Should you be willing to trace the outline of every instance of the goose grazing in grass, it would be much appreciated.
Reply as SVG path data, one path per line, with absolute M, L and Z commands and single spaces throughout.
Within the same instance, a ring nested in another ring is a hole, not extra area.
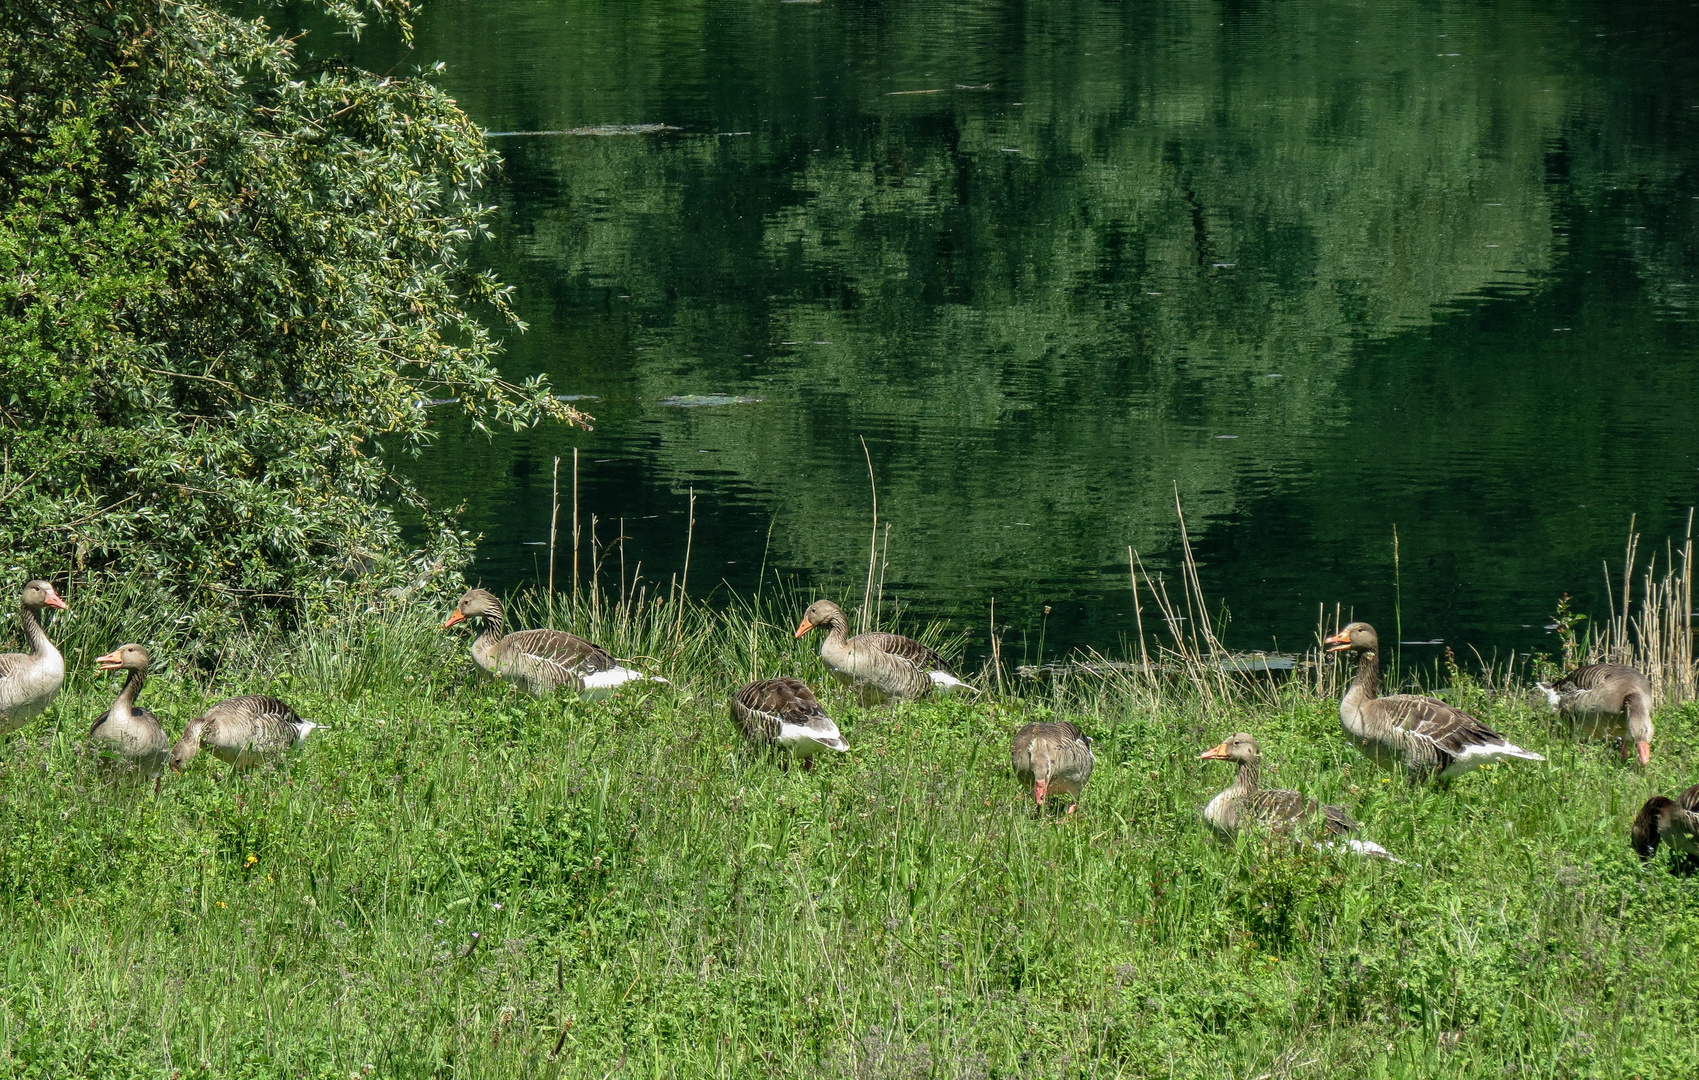
M 1654 856 L 1660 842 L 1672 848 L 1678 868 L 1688 873 L 1699 866 L 1699 784 L 1695 784 L 1675 799 L 1660 795 L 1654 796 L 1643 805 L 1631 827 L 1632 846 L 1644 861 Z
M 1021 782 L 1032 784 L 1037 805 L 1042 808 L 1051 793 L 1060 791 L 1071 798 L 1066 812 L 1072 815 L 1076 811 L 1092 773 L 1095 762 L 1091 741 L 1075 723 L 1065 721 L 1028 723 L 1014 737 L 1011 750 L 1011 767 Z
M 220 701 L 190 722 L 170 753 L 169 764 L 179 774 L 203 748 L 221 761 L 243 771 L 255 764 L 280 758 L 320 725 L 300 718 L 293 708 L 277 698 L 264 695 L 244 695 Z
M 1233 784 L 1215 796 L 1201 811 L 1205 822 L 1221 840 L 1232 841 L 1239 832 L 1258 826 L 1289 834 L 1300 829 L 1320 827 L 1330 838 L 1326 846 L 1401 863 L 1379 844 L 1345 836 L 1361 827 L 1343 807 L 1335 805 L 1322 805 L 1296 791 L 1284 789 L 1265 789 L 1260 786 L 1260 745 L 1252 735 L 1240 731 L 1199 756 L 1199 760 L 1224 760 L 1238 763 L 1238 772 Z
M 129 674 L 113 705 L 95 721 L 89 733 L 90 740 L 106 761 L 121 765 L 156 781 L 160 778 L 168 759 L 172 743 L 157 717 L 148 709 L 138 706 L 136 702 L 146 681 L 151 663 L 150 653 L 143 645 L 131 643 L 120 646 L 111 653 L 98 657 L 96 663 L 102 671 L 125 671 Z
M 847 753 L 849 746 L 808 685 L 800 679 L 784 677 L 751 682 L 739 689 L 731 700 L 730 711 L 743 736 L 752 746 L 773 748 L 802 759 L 804 769 L 812 769 L 814 757 L 822 748 Z
M 1325 640 L 1330 652 L 1353 651 L 1359 656 L 1356 676 L 1340 703 L 1341 724 L 1354 745 L 1379 766 L 1404 768 L 1409 776 L 1449 781 L 1476 768 L 1508 759 L 1543 761 L 1543 756 L 1520 748 L 1470 714 L 1434 698 L 1411 695 L 1380 696 L 1379 636 L 1370 624 L 1355 621 Z
M 40 580 L 26 582 L 21 595 L 20 618 L 31 652 L 0 655 L 0 735 L 11 733 L 45 710 L 56 697 L 63 683 L 65 671 L 63 657 L 48 638 L 40 623 L 40 612 L 45 606 L 65 610 L 68 606 L 58 595 L 50 582 Z
M 839 605 L 826 599 L 811 603 L 794 635 L 798 639 L 820 627 L 828 629 L 820 651 L 821 658 L 839 681 L 856 687 L 864 705 L 887 700 L 915 699 L 934 694 L 944 695 L 974 688 L 951 673 L 946 662 L 935 650 L 913 639 L 891 633 L 871 632 L 849 637 L 847 618 Z
M 1636 750 L 1642 765 L 1649 765 L 1651 741 L 1654 735 L 1652 712 L 1654 703 L 1652 686 L 1648 678 L 1637 669 L 1621 664 L 1585 664 L 1551 684 L 1537 683 L 1553 710 L 1570 720 L 1577 735 L 1583 738 L 1615 738 L 1624 761 Z
M 472 646 L 473 659 L 484 671 L 506 679 L 539 697 L 563 687 L 589 699 L 605 697 L 623 684 L 633 681 L 667 682 L 663 677 L 646 675 L 620 665 L 606 650 L 574 634 L 551 629 L 522 630 L 504 635 L 505 608 L 495 594 L 480 588 L 466 592 L 444 624 L 447 629 L 464 621 L 482 629 Z

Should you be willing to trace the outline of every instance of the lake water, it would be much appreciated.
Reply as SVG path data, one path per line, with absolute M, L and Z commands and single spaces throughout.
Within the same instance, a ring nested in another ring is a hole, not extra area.
M 1699 11 L 1695 3 L 925 2 L 432 0 L 411 54 L 375 34 L 356 53 L 377 69 L 445 61 L 439 81 L 494 134 L 501 151 L 496 237 L 477 253 L 514 287 L 528 333 L 507 335 L 511 374 L 545 373 L 596 417 L 593 433 L 546 429 L 491 439 L 451 430 L 417 468 L 424 489 L 484 534 L 474 577 L 502 589 L 537 582 L 546 558 L 552 459 L 580 450 L 580 511 L 609 539 L 624 519 L 627 565 L 664 584 L 684 563 L 690 489 L 697 496 L 691 593 L 783 577 L 859 603 L 868 564 L 870 459 L 888 540 L 886 595 L 971 633 L 970 658 L 983 653 L 992 598 L 1015 660 L 1036 658 L 1043 614 L 1046 656 L 1084 645 L 1115 651 L 1132 629 L 1126 549 L 1172 575 L 1179 553 L 1174 493 L 1183 499 L 1205 589 L 1231 615 L 1225 638 L 1235 648 L 1304 647 L 1323 604 L 1391 625 L 1397 528 L 1404 638 L 1504 650 L 1551 646 L 1543 627 L 1560 592 L 1603 614 L 1606 560 L 1618 561 L 1631 515 L 1659 551 L 1699 498 Z M 349 48 L 317 34 L 316 51 Z

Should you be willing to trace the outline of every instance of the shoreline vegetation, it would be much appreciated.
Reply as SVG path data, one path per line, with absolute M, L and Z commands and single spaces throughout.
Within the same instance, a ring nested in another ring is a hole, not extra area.
M 1044 685 L 979 671 L 982 696 L 867 708 L 827 679 L 812 645 L 789 628 L 810 599 L 782 587 L 709 605 L 645 590 L 516 597 L 513 625 L 568 628 L 674 681 L 633 685 L 605 702 L 530 697 L 476 671 L 464 636 L 440 628 L 446 604 L 421 594 L 327 611 L 292 632 L 233 637 L 217 663 L 161 660 L 143 700 L 175 735 L 203 704 L 235 692 L 275 693 L 327 728 L 282 765 L 234 777 L 210 760 L 168 779 L 160 796 L 103 778 L 83 738 L 119 684 L 92 671 L 139 599 L 121 589 L 77 595 L 52 632 L 72 673 L 54 709 L 6 742 L 0 785 L 6 835 L 0 894 L 11 930 L 4 1067 L 17 1075 L 344 1076 L 826 1075 L 843 1077 L 1501 1075 L 1647 1077 L 1689 1074 L 1699 1062 L 1699 896 L 1662 854 L 1644 867 L 1628 845 L 1628 821 L 1647 796 L 1691 783 L 1699 712 L 1691 697 L 1661 703 L 1651 767 L 1623 767 L 1609 746 L 1571 740 L 1517 667 L 1438 670 L 1443 695 L 1549 759 L 1547 764 L 1485 769 L 1441 792 L 1375 771 L 1340 737 L 1336 695 L 1351 672 L 1319 651 L 1279 678 L 1212 665 L 1185 631 L 1093 678 L 1074 673 Z M 1240 728 L 1267 747 L 1271 782 L 1347 808 L 1377 840 L 1422 866 L 1388 866 L 1256 834 L 1231 846 L 1212 841 L 1198 811 L 1230 779 L 1196 756 Z M 852 746 L 808 774 L 746 751 L 726 711 L 729 693 L 748 678 L 792 674 L 811 682 Z M 1025 721 L 1068 718 L 1092 735 L 1099 765 L 1075 821 L 1038 814 L 1007 768 L 1008 738 Z M 1596 635 L 1595 650 L 1640 642 L 1631 606 L 1624 638 Z M 951 638 L 935 625 L 917 635 L 950 651 Z

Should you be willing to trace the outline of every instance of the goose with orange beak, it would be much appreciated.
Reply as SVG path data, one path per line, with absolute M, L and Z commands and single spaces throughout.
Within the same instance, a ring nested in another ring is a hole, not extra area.
M 1237 763 L 1238 771 L 1233 784 L 1215 796 L 1204 808 L 1201 815 L 1218 838 L 1231 842 L 1241 831 L 1258 826 L 1288 834 L 1304 829 L 1317 829 L 1330 837 L 1327 846 L 1357 854 L 1401 862 L 1376 842 L 1346 837 L 1360 827 L 1343 806 L 1323 805 L 1293 790 L 1261 788 L 1260 783 L 1260 743 L 1249 733 L 1238 732 L 1199 756 L 1199 760 L 1217 760 Z
M 1059 792 L 1069 797 L 1068 814 L 1075 813 L 1091 776 L 1095 762 L 1091 740 L 1076 724 L 1066 721 L 1029 723 L 1017 732 L 1011 748 L 1011 765 L 1018 779 L 1033 786 L 1035 801 L 1040 809 L 1044 808 L 1050 795 Z
M 863 704 L 919 698 L 976 689 L 951 673 L 945 660 L 933 649 L 917 641 L 894 633 L 871 632 L 849 637 L 847 617 L 839 605 L 826 599 L 811 603 L 793 637 L 800 639 L 819 627 L 827 630 L 819 655 L 837 680 L 857 689 Z
M 1580 667 L 1551 684 L 1537 683 L 1553 710 L 1570 721 L 1574 734 L 1583 739 L 1600 738 L 1616 740 L 1624 762 L 1636 751 L 1641 765 L 1648 765 L 1654 730 L 1652 719 L 1654 700 L 1652 684 L 1645 674 L 1632 667 L 1615 664 L 1588 664 Z
M 1355 652 L 1358 672 L 1339 704 L 1342 728 L 1355 746 L 1380 767 L 1402 768 L 1412 779 L 1435 779 L 1446 782 L 1477 768 L 1512 759 L 1543 761 L 1543 756 L 1517 746 L 1467 712 L 1434 698 L 1404 694 L 1380 697 L 1379 637 L 1371 624 L 1355 621 L 1324 640 L 1330 652 Z
M 124 671 L 128 673 L 124 685 L 111 707 L 96 720 L 89 733 L 90 741 L 108 763 L 124 767 L 156 781 L 162 776 L 172 745 L 157 716 L 136 703 L 147 678 L 151 664 L 150 652 L 140 644 L 130 643 L 96 659 L 101 671 Z
M 68 605 L 59 596 L 51 583 L 44 580 L 31 580 L 25 584 L 20 600 L 20 618 L 31 652 L 0 655 L 0 736 L 16 730 L 48 708 L 56 697 L 64 681 L 65 671 L 63 658 L 42 628 L 40 614 L 44 608 L 67 609 Z
M 446 630 L 464 622 L 480 630 L 470 649 L 475 663 L 486 672 L 505 679 L 539 697 L 563 688 L 590 700 L 605 697 L 624 684 L 636 681 L 668 682 L 660 676 L 649 676 L 618 663 L 607 650 L 572 633 L 551 629 L 522 630 L 504 634 L 505 609 L 500 599 L 488 590 L 476 588 L 465 593 L 443 625 Z

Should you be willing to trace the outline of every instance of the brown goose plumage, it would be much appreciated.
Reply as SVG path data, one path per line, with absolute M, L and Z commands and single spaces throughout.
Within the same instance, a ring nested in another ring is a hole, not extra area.
M 122 645 L 112 652 L 97 658 L 97 665 L 104 671 L 128 671 L 128 676 L 113 705 L 95 721 L 89 733 L 90 741 L 106 760 L 157 780 L 163 772 L 171 749 L 171 741 L 157 717 L 149 710 L 135 704 L 150 672 L 151 656 L 144 646 L 134 643 Z
M 506 679 L 539 697 L 561 687 L 586 697 L 603 697 L 623 683 L 636 680 L 667 681 L 657 676 L 647 676 L 619 664 L 607 650 L 572 633 L 550 629 L 521 630 L 504 635 L 505 609 L 500 599 L 485 589 L 473 589 L 465 593 L 443 626 L 447 629 L 467 620 L 482 630 L 471 646 L 474 660 L 486 672 Z
M 1091 741 L 1076 724 L 1066 721 L 1029 723 L 1020 729 L 1014 737 L 1011 750 L 1011 766 L 1018 779 L 1033 786 L 1036 803 L 1042 808 L 1051 792 L 1059 791 L 1071 797 L 1067 812 L 1074 813 L 1090 780 L 1095 761 Z
M 894 633 L 871 632 L 849 637 L 847 617 L 837 603 L 822 599 L 811 604 L 794 635 L 797 639 L 822 626 L 828 630 L 819 655 L 838 680 L 856 688 L 864 705 L 892 699 L 901 700 L 974 689 L 949 671 L 949 665 L 936 651 L 917 641 Z
M 63 683 L 65 672 L 63 658 L 43 630 L 39 616 L 44 607 L 66 609 L 67 605 L 57 594 L 51 583 L 43 580 L 32 580 L 25 584 L 20 601 L 20 618 L 31 652 L 0 655 L 0 736 L 16 730 L 45 710 L 56 697 Z
M 1326 639 L 1330 652 L 1355 651 L 1358 657 L 1358 672 L 1339 705 L 1342 726 L 1355 747 L 1382 767 L 1401 767 L 1413 778 L 1437 777 L 1446 781 L 1479 767 L 1507 759 L 1544 760 L 1542 756 L 1518 747 L 1465 711 L 1434 698 L 1411 695 L 1380 696 L 1379 638 L 1371 625 L 1355 621 Z
M 805 769 L 811 768 L 814 756 L 822 748 L 847 753 L 849 746 L 809 686 L 800 679 L 784 677 L 751 682 L 739 689 L 730 702 L 731 715 L 746 740 L 753 746 L 775 749 L 803 759 Z
M 1199 756 L 1199 760 L 1224 760 L 1238 763 L 1238 772 L 1233 784 L 1215 796 L 1201 811 L 1205 822 L 1219 838 L 1231 841 L 1239 832 L 1258 826 L 1288 834 L 1304 830 L 1317 830 L 1332 838 L 1340 838 L 1360 827 L 1343 806 L 1324 805 L 1293 790 L 1260 788 L 1260 745 L 1252 735 L 1240 731 Z M 1393 859 L 1392 855 L 1375 842 L 1358 839 L 1333 839 L 1329 845 L 1362 855 Z
M 1650 746 L 1654 733 L 1652 714 L 1654 703 L 1653 690 L 1649 679 L 1637 669 L 1623 665 L 1599 663 L 1581 666 L 1552 684 L 1537 684 L 1554 710 L 1570 721 L 1577 735 L 1582 738 L 1615 738 L 1624 761 L 1637 750 L 1642 765 L 1649 764 Z
M 1681 868 L 1689 871 L 1699 865 L 1699 784 L 1695 784 L 1675 799 L 1660 795 L 1654 796 L 1643 805 L 1631 827 L 1632 846 L 1643 860 L 1651 859 L 1660 843 L 1669 845 L 1676 854 L 1676 861 Z
M 189 723 L 170 753 L 169 765 L 179 773 L 203 748 L 221 761 L 240 769 L 279 758 L 320 725 L 300 718 L 294 709 L 279 699 L 265 695 L 243 695 L 218 702 Z
M 1330 835 L 1341 835 L 1359 828 L 1358 824 L 1342 806 L 1322 805 L 1294 790 L 1260 788 L 1260 745 L 1251 734 L 1241 732 L 1233 735 L 1215 747 L 1201 754 L 1198 760 L 1224 760 L 1238 763 L 1238 773 L 1233 785 L 1216 795 L 1202 812 L 1206 823 L 1221 836 L 1228 839 L 1244 829 L 1259 824 L 1287 832 L 1300 825 L 1318 824 Z

